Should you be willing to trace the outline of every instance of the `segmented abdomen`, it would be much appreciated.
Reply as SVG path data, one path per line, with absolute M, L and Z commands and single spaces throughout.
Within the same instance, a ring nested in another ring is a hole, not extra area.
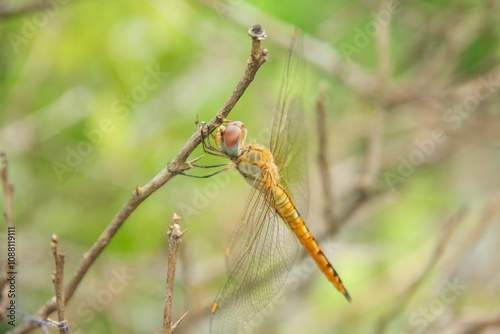
M 278 213 L 293 231 L 299 240 L 324 274 L 346 298 L 349 302 L 351 299 L 339 276 L 329 261 L 326 257 L 318 244 L 305 224 L 302 218 L 296 209 L 290 197 L 282 186 L 278 185 L 275 190 L 274 197 L 275 205 Z

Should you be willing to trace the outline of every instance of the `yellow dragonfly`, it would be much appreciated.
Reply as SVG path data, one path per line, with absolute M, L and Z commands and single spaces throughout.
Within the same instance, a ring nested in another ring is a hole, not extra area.
M 298 251 L 298 240 L 304 246 L 319 268 L 341 293 L 350 301 L 351 299 L 340 278 L 305 224 L 303 218 L 307 213 L 308 197 L 306 146 L 302 103 L 303 59 L 299 52 L 301 42 L 294 31 L 287 56 L 282 84 L 275 114 L 271 136 L 270 149 L 254 144 L 245 144 L 247 131 L 243 122 L 225 120 L 212 137 L 215 147 L 211 142 L 209 134 L 203 133 L 205 127 L 201 128 L 203 140 L 203 146 L 206 153 L 230 159 L 229 168 L 236 168 L 252 187 L 242 218 L 233 233 L 225 252 L 228 278 L 215 299 L 211 310 L 210 333 L 216 334 L 235 333 L 242 328 L 260 311 L 267 305 L 283 286 L 292 267 Z

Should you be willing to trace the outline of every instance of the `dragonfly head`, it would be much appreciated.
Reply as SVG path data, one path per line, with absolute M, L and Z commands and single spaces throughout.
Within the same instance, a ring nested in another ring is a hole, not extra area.
M 244 124 L 239 121 L 230 121 L 222 133 L 222 149 L 225 154 L 230 157 L 234 158 L 238 156 L 241 150 L 245 146 L 244 142 L 246 135 L 247 131 Z

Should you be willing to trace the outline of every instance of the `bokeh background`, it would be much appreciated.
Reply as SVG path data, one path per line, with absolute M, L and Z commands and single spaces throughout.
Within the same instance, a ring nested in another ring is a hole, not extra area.
M 68 279 L 85 251 L 89 249 L 138 184 L 144 185 L 165 167 L 192 134 L 196 117 L 208 121 L 219 110 L 243 74 L 251 44 L 246 30 L 258 22 L 267 30 L 269 59 L 229 117 L 246 122 L 250 138 L 266 144 L 278 94 L 290 32 L 296 24 L 303 29 L 307 79 L 304 98 L 308 144 L 311 201 L 308 224 L 340 274 L 353 299 L 350 305 L 304 256 L 291 276 L 294 283 L 251 325 L 255 333 L 500 333 L 499 211 L 500 121 L 500 30 L 498 1 L 352 1 L 278 2 L 230 0 L 169 1 L 141 1 L 49 0 L 39 9 L 30 2 L 4 1 L 0 2 L 0 149 L 7 154 L 11 182 L 15 185 L 14 208 L 17 239 L 18 283 L 17 310 L 32 316 L 53 294 L 51 276 L 54 266 L 50 246 L 50 234 L 57 233 L 60 247 L 66 254 L 65 274 Z M 174 294 L 174 319 L 189 311 L 176 333 L 207 333 L 210 306 L 225 278 L 224 248 L 244 206 L 250 188 L 240 176 L 232 172 L 207 180 L 176 177 L 145 201 L 129 218 L 86 275 L 66 310 L 72 333 L 156 333 L 162 328 L 168 246 L 166 232 L 174 211 L 182 217 L 182 227 L 189 230 L 183 238 Z M 319 164 L 317 99 L 325 106 L 326 164 Z M 2 228 L 0 254 L 4 264 L 6 232 Z M 203 164 L 223 163 L 213 157 L 205 157 Z M 13 328 L 0 322 L 0 333 Z M 329 184 L 322 176 L 325 169 L 332 179 Z M 191 158 L 203 154 L 199 147 Z

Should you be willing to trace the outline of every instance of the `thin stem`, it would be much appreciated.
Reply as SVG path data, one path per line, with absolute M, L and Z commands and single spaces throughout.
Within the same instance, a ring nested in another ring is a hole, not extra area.
M 10 183 L 8 175 L 8 162 L 6 156 L 4 152 L 0 152 L 0 158 L 2 166 L 1 175 L 2 182 L 4 195 L 4 200 L 5 206 L 4 213 L 7 225 L 7 227 L 14 227 L 13 218 L 13 185 Z
M 7 18 L 25 14 L 31 12 L 38 11 L 42 10 L 51 6 L 61 6 L 57 1 L 43 0 L 33 0 L 35 1 L 19 4 L 21 5 L 0 6 L 0 18 Z
M 52 276 L 52 278 L 55 290 L 55 295 L 59 321 L 58 326 L 60 334 L 68 334 L 68 329 L 67 322 L 65 316 L 65 300 L 63 284 L 64 258 L 65 257 L 64 253 L 58 252 L 58 240 L 57 235 L 53 234 L 52 235 L 51 249 L 54 257 L 55 263 L 55 271 Z
M 322 182 L 324 199 L 323 202 L 324 210 L 323 208 L 324 215 L 328 228 L 328 234 L 334 234 L 338 228 L 338 223 L 335 216 L 334 205 L 335 205 L 332 190 L 333 186 L 330 171 L 328 152 L 328 136 L 325 118 L 327 106 L 327 88 L 324 84 L 320 89 L 320 93 L 316 102 L 316 108 L 318 135 L 319 144 L 318 161 Z
M 13 212 L 13 185 L 10 183 L 8 175 L 8 162 L 4 152 L 0 152 L 1 172 L 1 178 L 3 187 L 4 199 L 4 214 L 6 221 L 6 225 L 7 229 L 6 238 L 14 231 Z M 15 271 L 6 259 L 3 276 L 0 282 L 0 322 L 6 317 L 6 308 L 9 301 L 7 290 L 7 286 L 9 275 L 8 273 Z M 10 241 L 5 240 L 5 244 L 11 245 Z
M 434 250 L 425 268 L 419 277 L 408 287 L 400 298 L 398 298 L 396 303 L 390 311 L 386 315 L 379 319 L 379 321 L 375 329 L 375 334 L 381 334 L 385 332 L 390 321 L 398 317 L 402 313 L 412 297 L 414 296 L 423 282 L 430 274 L 439 260 L 442 256 L 447 245 L 458 225 L 463 221 L 466 216 L 467 211 L 465 207 L 457 214 L 447 221 L 443 227 L 441 233 Z
M 387 24 L 381 25 L 381 29 L 377 37 L 378 75 L 378 106 L 372 128 L 371 134 L 369 140 L 369 145 L 364 174 L 361 179 L 359 187 L 364 193 L 369 193 L 378 174 L 380 169 L 382 153 L 382 142 L 384 123 L 384 118 L 387 108 L 388 86 L 390 75 L 389 42 L 390 18 Z M 386 0 L 381 3 L 382 8 L 387 8 L 389 2 Z
M 164 312 L 163 330 L 163 334 L 168 334 L 173 333 L 172 316 L 173 293 L 176 267 L 178 250 L 182 240 L 182 236 L 186 231 L 182 232 L 179 223 L 181 218 L 174 213 L 172 224 L 169 227 L 168 233 L 169 239 L 169 244 L 168 265 L 167 269 L 166 292 L 166 296 Z M 178 325 L 179 321 L 175 324 Z M 181 318 L 182 320 L 185 315 Z

